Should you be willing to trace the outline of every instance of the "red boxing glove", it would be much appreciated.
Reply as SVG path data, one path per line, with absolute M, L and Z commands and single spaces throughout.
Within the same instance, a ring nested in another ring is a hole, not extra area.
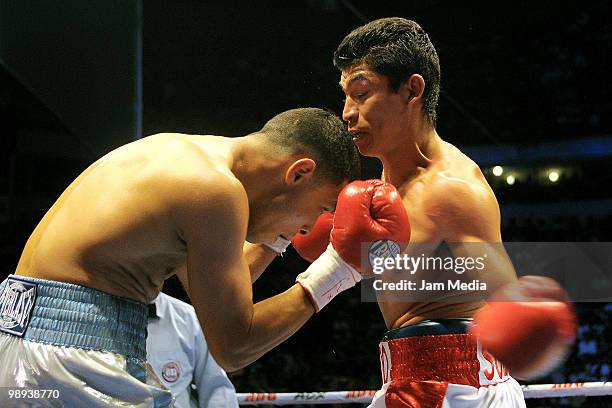
M 365 276 L 371 275 L 369 266 L 362 265 L 361 252 L 361 243 L 382 240 L 392 240 L 399 244 L 401 249 L 405 248 L 410 239 L 411 229 L 408 216 L 400 195 L 392 184 L 375 179 L 363 181 L 355 181 L 346 186 L 339 194 L 333 229 L 331 233 L 331 242 L 334 248 L 344 261 L 353 266 Z
M 524 379 L 529 379 L 545 375 L 561 363 L 565 358 L 575 340 L 577 328 L 577 318 L 566 293 L 558 283 L 550 278 L 535 276 L 524 276 L 517 281 L 502 287 L 493 294 L 486 305 L 474 316 L 474 324 L 470 332 L 479 336 L 483 349 L 488 351 L 503 363 L 514 377 Z
M 312 262 L 320 256 L 326 249 L 330 240 L 330 233 L 333 227 L 334 215 L 333 213 L 324 213 L 318 217 L 309 233 L 305 235 L 299 234 L 292 239 L 292 244 L 301 257 L 310 262 Z
M 406 243 L 410 237 L 410 226 L 407 214 L 397 190 L 391 185 L 378 180 L 356 181 L 346 186 L 339 195 L 331 233 L 331 242 L 326 249 L 309 267 L 306 271 L 298 275 L 296 280 L 304 289 L 311 298 L 314 308 L 318 312 L 338 294 L 352 287 L 371 271 L 369 267 L 365 272 L 362 268 L 360 256 L 361 242 L 370 242 L 380 240 L 392 240 L 398 243 Z M 317 252 L 322 247 L 317 245 Z M 321 246 L 323 240 L 318 240 Z

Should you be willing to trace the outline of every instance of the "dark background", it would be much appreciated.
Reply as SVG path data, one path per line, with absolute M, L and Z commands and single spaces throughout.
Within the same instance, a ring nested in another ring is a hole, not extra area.
M 62 190 L 95 158 L 142 135 L 165 131 L 236 136 L 257 130 L 274 114 L 293 107 L 319 106 L 341 113 L 343 95 L 330 57 L 345 34 L 367 20 L 396 15 L 417 20 L 429 34 L 439 54 L 442 70 L 442 90 L 438 111 L 438 133 L 446 140 L 464 148 L 483 168 L 500 201 L 505 241 L 611 241 L 612 212 L 611 173 L 612 105 L 611 98 L 612 8 L 607 1 L 536 2 L 518 1 L 415 1 L 387 2 L 324 0 L 246 2 L 210 1 L 100 1 L 16 2 L 1 0 L 0 7 L 0 255 L 3 275 L 11 272 L 32 229 Z M 377 343 L 385 329 L 377 305 L 361 303 L 358 288 L 340 295 L 292 338 L 232 378 L 239 392 L 302 391 L 379 388 Z M 567 363 L 550 376 L 535 382 L 602 381 L 610 377 L 611 305 L 604 303 L 577 304 L 581 325 L 579 339 Z M 254 287 L 257 300 L 285 290 L 307 265 L 292 251 L 275 261 Z M 528 406 L 609 406 L 611 397 L 529 400 Z M 514 186 L 491 174 L 491 166 L 498 163 L 517 177 Z M 376 177 L 381 169 L 376 160 L 364 160 L 364 177 Z M 546 181 L 546 171 L 556 167 L 562 174 L 557 184 Z M 168 293 L 184 297 L 174 280 L 165 287 Z M 521 153 L 542 150 L 537 160 Z

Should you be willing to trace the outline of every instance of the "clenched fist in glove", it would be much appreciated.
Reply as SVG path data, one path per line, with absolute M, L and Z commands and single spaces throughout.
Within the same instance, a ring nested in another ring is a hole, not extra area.
M 511 375 L 521 379 L 529 379 L 544 375 L 563 362 L 576 337 L 577 323 L 576 316 L 565 291 L 557 282 L 550 278 L 538 276 L 524 276 L 517 281 L 501 287 L 492 295 L 487 304 L 474 316 L 474 325 L 470 332 L 479 336 L 483 348 L 491 353 L 509 369 Z
M 393 186 L 380 180 L 359 181 L 348 184 L 339 195 L 330 236 L 330 243 L 324 253 L 316 259 L 305 272 L 297 276 L 297 280 L 310 296 L 316 311 L 320 310 L 337 294 L 353 286 L 362 279 L 362 273 L 369 274 L 369 265 L 361 265 L 361 243 L 382 240 L 389 240 L 406 244 L 410 238 L 410 226 L 408 216 L 399 194 Z
M 326 249 L 330 240 L 330 233 L 333 227 L 334 215 L 333 213 L 324 213 L 318 217 L 308 234 L 304 235 L 300 234 L 294 236 L 291 242 L 293 246 L 300 256 L 311 263 L 318 258 Z

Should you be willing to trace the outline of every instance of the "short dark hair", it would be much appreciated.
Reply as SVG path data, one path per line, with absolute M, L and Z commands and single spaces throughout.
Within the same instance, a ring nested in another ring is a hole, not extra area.
M 335 66 L 341 71 L 353 65 L 364 64 L 370 69 L 387 77 L 393 91 L 397 92 L 402 84 L 413 74 L 421 74 L 425 81 L 425 87 L 423 101 L 423 111 L 430 122 L 434 127 L 436 123 L 436 108 L 438 100 L 440 87 L 440 67 L 437 53 L 427 34 L 416 22 L 402 18 L 395 17 L 375 20 L 354 30 L 345 37 L 334 53 L 333 61 Z
M 360 162 L 358 152 L 342 120 L 332 112 L 316 108 L 300 108 L 286 111 L 275 116 L 266 123 L 259 133 L 265 134 L 271 142 L 284 151 L 291 153 L 303 153 L 313 155 L 313 159 L 317 162 L 317 169 L 315 174 L 338 185 L 344 181 L 351 181 L 360 177 Z

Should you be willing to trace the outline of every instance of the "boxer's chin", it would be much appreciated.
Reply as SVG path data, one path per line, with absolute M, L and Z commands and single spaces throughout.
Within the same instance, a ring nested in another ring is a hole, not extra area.
M 252 231 L 247 231 L 246 241 L 253 244 L 268 244 L 274 241 L 270 236 Z
M 246 241 L 253 244 L 271 244 L 275 242 L 278 236 L 278 231 L 272 233 L 269 229 L 263 228 L 259 228 L 257 223 L 249 224 L 247 231 Z
M 281 239 L 286 241 L 290 241 L 290 239 L 286 238 L 284 234 L 279 234 L 277 235 L 268 235 L 264 238 L 262 240 L 260 243 L 268 245 L 274 245 Z
M 357 137 L 353 136 L 353 142 L 356 147 L 361 155 L 368 157 L 377 157 L 377 152 L 372 151 L 371 144 L 371 134 L 360 133 Z

